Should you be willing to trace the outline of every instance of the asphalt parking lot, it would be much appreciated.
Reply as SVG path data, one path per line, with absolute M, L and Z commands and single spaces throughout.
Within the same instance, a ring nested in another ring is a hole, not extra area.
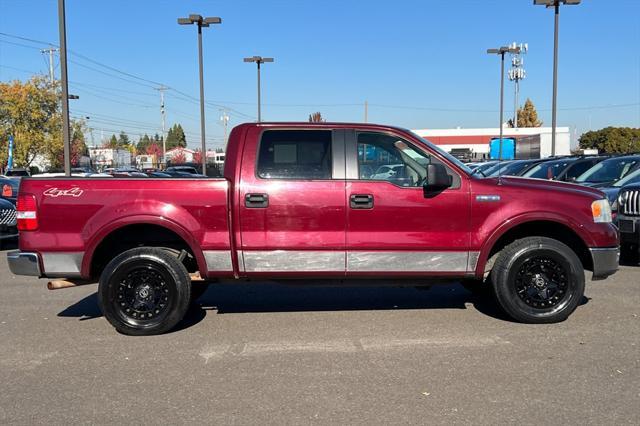
M 46 281 L 11 275 L 0 252 L 0 424 L 131 423 L 161 423 L 274 424 L 326 423 L 343 424 L 459 424 L 640 424 L 640 267 L 626 266 L 608 281 L 588 282 L 585 303 L 563 324 L 532 326 L 507 321 L 487 301 L 476 299 L 459 285 L 422 291 L 411 288 L 297 288 L 269 285 L 225 285 L 210 287 L 177 331 L 157 337 L 126 337 L 115 332 L 98 311 L 95 285 L 56 291 L 45 290 Z

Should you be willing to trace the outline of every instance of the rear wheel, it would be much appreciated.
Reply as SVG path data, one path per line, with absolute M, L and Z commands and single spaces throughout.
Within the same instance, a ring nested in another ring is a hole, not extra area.
M 125 251 L 112 260 L 101 274 L 98 291 L 99 304 L 106 319 L 121 333 L 131 335 L 152 335 L 164 333 L 176 326 L 186 313 L 191 299 L 191 284 L 188 272 L 182 263 L 170 253 L 160 248 L 142 247 Z
M 526 323 L 551 323 L 563 321 L 575 310 L 583 297 L 585 285 L 583 267 L 578 257 L 568 246 L 554 239 L 543 237 L 528 237 L 514 242 L 502 250 L 495 263 L 491 275 L 494 292 L 498 303 L 509 316 L 518 321 Z

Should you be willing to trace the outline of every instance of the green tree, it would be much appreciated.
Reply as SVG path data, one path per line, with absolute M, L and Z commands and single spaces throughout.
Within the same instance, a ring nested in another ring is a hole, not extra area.
M 116 149 L 118 146 L 118 140 L 114 133 L 105 145 L 104 148 Z
M 147 147 L 152 143 L 152 139 L 145 133 L 140 139 L 137 144 L 136 146 L 136 150 L 138 154 L 145 154 L 146 152 Z
M 543 123 L 538 118 L 537 111 L 532 101 L 528 97 L 523 107 L 518 109 L 518 127 L 541 127 Z M 508 121 L 508 127 L 514 127 L 513 118 Z
M 123 148 L 127 148 L 130 144 L 130 140 L 128 135 L 123 131 L 121 131 L 118 138 L 117 143 L 118 147 Z
M 602 129 L 594 131 L 589 131 L 582 134 L 579 139 L 579 146 L 584 149 L 595 148 L 604 153 L 627 153 L 640 151 L 640 128 L 618 127 L 607 127 Z
M 167 150 L 173 149 L 177 147 L 181 147 L 185 148 L 187 146 L 186 137 L 183 129 L 180 124 L 175 124 L 167 131 L 166 146 Z
M 19 167 L 29 167 L 38 153 L 48 152 L 51 145 L 57 143 L 61 144 L 61 120 L 59 104 L 59 91 L 56 85 L 51 85 L 45 77 L 36 76 L 25 82 L 17 81 L 4 83 L 0 81 L 0 163 L 6 164 L 8 153 L 8 146 L 7 141 L 9 136 L 14 136 L 14 166 Z

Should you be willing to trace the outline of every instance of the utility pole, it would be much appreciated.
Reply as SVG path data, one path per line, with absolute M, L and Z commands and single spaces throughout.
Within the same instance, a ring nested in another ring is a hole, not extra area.
M 71 170 L 70 128 L 69 117 L 69 98 L 68 87 L 67 64 L 66 37 L 65 6 L 64 0 L 58 0 L 58 13 L 59 27 L 60 49 L 61 80 L 62 92 L 62 101 L 63 135 L 64 157 L 64 162 L 65 176 L 71 176 Z
M 169 88 L 161 84 L 161 87 L 154 89 L 159 91 L 160 95 L 160 111 L 161 115 L 162 135 L 162 144 L 163 152 L 162 156 L 163 160 L 162 163 L 166 165 L 166 160 L 165 155 L 166 149 L 165 126 L 165 113 L 164 92 Z
M 521 43 L 518 47 L 514 41 L 510 47 L 513 49 L 520 47 L 520 53 L 512 54 L 512 68 L 508 72 L 509 81 L 514 81 L 515 85 L 514 102 L 514 120 L 513 118 L 514 128 L 518 128 L 518 108 L 519 86 L 519 82 L 526 77 L 526 72 L 523 67 L 523 60 L 520 55 L 523 53 L 527 53 L 528 49 L 528 43 Z
M 368 121 L 368 101 L 365 100 L 364 105 L 364 122 L 367 123 Z
M 224 136 L 223 141 L 225 150 L 226 152 L 227 138 L 227 133 L 229 118 L 230 118 L 226 111 L 226 109 L 221 109 L 222 113 L 220 119 L 222 122 L 224 130 Z
M 49 70 L 50 83 L 52 84 L 55 82 L 54 69 L 54 54 L 55 52 L 59 52 L 59 48 L 49 47 L 51 48 L 42 49 L 40 50 L 42 54 L 48 54 L 49 58 L 48 60 Z

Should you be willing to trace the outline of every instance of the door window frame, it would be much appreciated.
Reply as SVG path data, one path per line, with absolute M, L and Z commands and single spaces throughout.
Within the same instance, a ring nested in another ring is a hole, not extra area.
M 256 157 L 254 168 L 254 177 L 260 181 L 287 181 L 291 182 L 302 181 L 325 181 L 344 180 L 346 175 L 345 135 L 345 129 L 325 128 L 316 128 L 318 129 L 308 128 L 285 127 L 281 128 L 271 128 L 263 129 L 259 134 L 259 139 L 256 148 Z M 269 178 L 261 177 L 258 172 L 259 166 L 261 148 L 263 141 L 264 132 L 272 132 L 275 131 L 287 131 L 308 132 L 306 131 L 316 132 L 320 131 L 324 132 L 331 131 L 331 158 L 330 162 L 331 170 L 331 178 L 318 179 L 294 177 L 290 178 L 286 177 L 277 177 Z
M 446 190 L 457 190 L 461 188 L 462 184 L 462 176 L 445 160 L 432 151 L 417 144 L 409 138 L 392 132 L 382 130 L 362 129 L 347 129 L 345 132 L 346 173 L 346 179 L 362 182 L 381 183 L 386 183 L 400 189 L 418 189 L 422 191 L 422 186 L 400 186 L 385 180 L 377 180 L 361 179 L 359 175 L 358 138 L 358 133 L 375 133 L 392 137 L 397 138 L 411 147 L 411 148 L 428 156 L 432 159 L 435 158 L 437 162 L 445 166 L 447 172 L 453 176 L 453 185 Z

